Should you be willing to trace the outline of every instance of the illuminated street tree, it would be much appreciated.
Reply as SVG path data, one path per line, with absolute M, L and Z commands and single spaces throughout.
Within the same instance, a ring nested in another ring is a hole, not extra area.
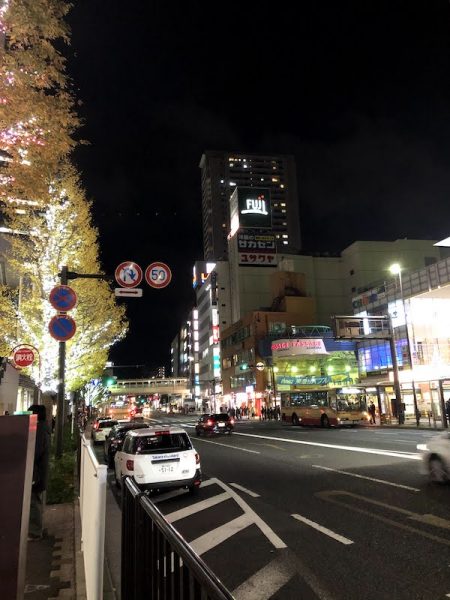
M 21 335 L 24 340 L 40 349 L 42 366 L 41 381 L 43 389 L 56 389 L 56 367 L 58 360 L 58 343 L 50 335 L 48 328 L 49 321 L 55 313 L 48 300 L 51 289 L 59 283 L 58 273 L 62 265 L 68 265 L 70 269 L 79 273 L 99 273 L 97 232 L 91 223 L 90 207 L 79 184 L 75 171 L 69 165 L 60 175 L 60 180 L 52 185 L 46 199 L 44 210 L 27 211 L 14 217 L 13 226 L 15 230 L 28 231 L 28 235 L 16 235 L 12 237 L 12 252 L 11 265 L 18 274 L 22 275 L 21 301 L 18 310 Z M 108 283 L 104 280 L 86 279 L 75 279 L 71 284 L 78 296 L 78 305 L 70 312 L 77 325 L 77 333 L 67 344 L 67 389 L 75 389 L 102 371 L 107 360 L 109 348 L 125 334 L 124 308 L 117 306 Z
M 19 342 L 30 344 L 40 350 L 41 372 L 35 364 L 32 369 L 34 378 L 40 382 L 43 390 L 55 390 L 58 359 L 58 343 L 49 335 L 48 324 L 55 311 L 48 302 L 50 290 L 59 283 L 58 274 L 64 264 L 77 273 L 101 273 L 98 255 L 98 234 L 91 221 L 91 205 L 86 199 L 76 171 L 69 161 L 69 155 L 75 144 L 72 135 L 79 122 L 73 110 L 74 103 L 64 71 L 64 59 L 52 44 L 57 38 L 68 42 L 68 30 L 63 19 L 70 5 L 61 0 L 0 0 L 0 48 L 1 52 L 0 91 L 0 206 L 11 249 L 8 253 L 8 262 L 20 282 L 18 293 L 0 289 L 0 323 L 6 347 L 10 349 Z M 80 298 L 77 306 L 71 313 L 77 324 L 77 333 L 67 344 L 67 389 L 75 389 L 103 371 L 110 347 L 127 332 L 123 307 L 117 306 L 107 281 L 78 279 L 71 283 Z
M 39 202 L 48 189 L 48 183 L 58 171 L 61 159 L 67 156 L 75 144 L 72 135 L 79 123 L 73 108 L 74 103 L 64 71 L 64 59 L 52 44 L 53 40 L 60 39 L 68 42 L 68 29 L 62 19 L 70 7 L 66 2 L 58 0 L 0 0 L 0 47 L 1 51 L 0 84 L 0 147 L 3 159 L 7 162 L 7 169 L 1 180 L 0 194 L 7 206 L 32 201 Z

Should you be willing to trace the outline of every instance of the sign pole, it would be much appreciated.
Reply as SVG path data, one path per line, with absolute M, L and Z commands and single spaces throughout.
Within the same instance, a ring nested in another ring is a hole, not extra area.
M 63 443 L 64 409 L 65 391 L 65 374 L 66 352 L 66 341 L 59 341 L 58 383 L 57 396 L 57 407 L 55 457 L 58 458 L 62 457 Z M 101 274 L 82 274 L 71 271 L 69 271 L 67 266 L 62 266 L 59 274 L 61 286 L 68 286 L 68 279 L 75 279 L 79 278 L 88 279 L 105 279 L 105 275 Z M 62 312 L 66 311 L 58 309 Z
M 56 458 L 61 458 L 62 454 L 63 444 L 64 407 L 65 389 L 65 371 L 66 349 L 66 341 L 60 341 L 59 346 L 58 382 L 57 397 L 57 407 L 56 430 L 56 450 L 55 454 Z M 61 267 L 60 280 L 61 285 L 68 285 L 68 280 L 67 274 L 68 272 L 68 267 L 66 266 Z

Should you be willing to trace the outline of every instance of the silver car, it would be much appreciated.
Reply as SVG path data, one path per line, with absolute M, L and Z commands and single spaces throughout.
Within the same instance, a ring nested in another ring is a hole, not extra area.
M 416 449 L 420 452 L 422 459 L 422 472 L 429 475 L 431 481 L 438 483 L 446 483 L 450 481 L 450 432 L 444 432 L 430 439 L 424 444 L 418 444 Z

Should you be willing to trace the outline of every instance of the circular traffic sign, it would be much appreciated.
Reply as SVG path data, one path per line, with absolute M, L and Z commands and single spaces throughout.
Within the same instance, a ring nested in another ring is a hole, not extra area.
M 119 286 L 127 288 L 132 288 L 137 287 L 141 283 L 143 276 L 142 270 L 140 266 L 135 263 L 131 261 L 126 261 L 119 264 L 115 271 L 115 278 Z
M 20 346 L 15 349 L 13 357 L 14 362 L 17 367 L 24 368 L 29 366 L 33 364 L 35 358 L 34 351 L 30 347 L 24 346 Z
M 49 326 L 49 330 L 52 337 L 57 340 L 61 342 L 66 341 L 72 338 L 76 331 L 76 324 L 74 320 L 68 315 L 55 315 L 50 321 Z
M 160 262 L 152 262 L 146 269 L 145 273 L 145 277 L 146 281 L 151 287 L 160 289 L 166 287 L 170 282 L 172 278 L 172 274 L 169 266 L 164 263 Z
M 66 285 L 58 285 L 53 288 L 50 293 L 49 300 L 52 307 L 61 312 L 65 312 L 73 309 L 77 302 L 77 296 L 75 291 L 70 287 Z
M 265 367 L 265 364 L 262 362 L 257 362 L 256 365 L 256 369 L 259 371 L 263 371 Z

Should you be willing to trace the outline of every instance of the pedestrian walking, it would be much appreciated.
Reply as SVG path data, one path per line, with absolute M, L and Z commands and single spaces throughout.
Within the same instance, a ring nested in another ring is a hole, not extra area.
M 35 445 L 33 472 L 33 477 L 30 508 L 29 531 L 29 540 L 34 540 L 41 539 L 43 534 L 43 492 L 45 492 L 47 486 L 50 446 L 50 431 L 46 419 L 46 406 L 34 404 L 30 406 L 28 410 L 37 416 L 36 440 Z
M 376 409 L 375 405 L 372 400 L 368 408 L 368 411 L 370 415 L 370 424 L 376 424 L 376 420 L 375 417 L 376 413 Z
M 448 422 L 450 423 L 450 399 L 447 399 L 445 406 L 446 408 L 446 413 Z

